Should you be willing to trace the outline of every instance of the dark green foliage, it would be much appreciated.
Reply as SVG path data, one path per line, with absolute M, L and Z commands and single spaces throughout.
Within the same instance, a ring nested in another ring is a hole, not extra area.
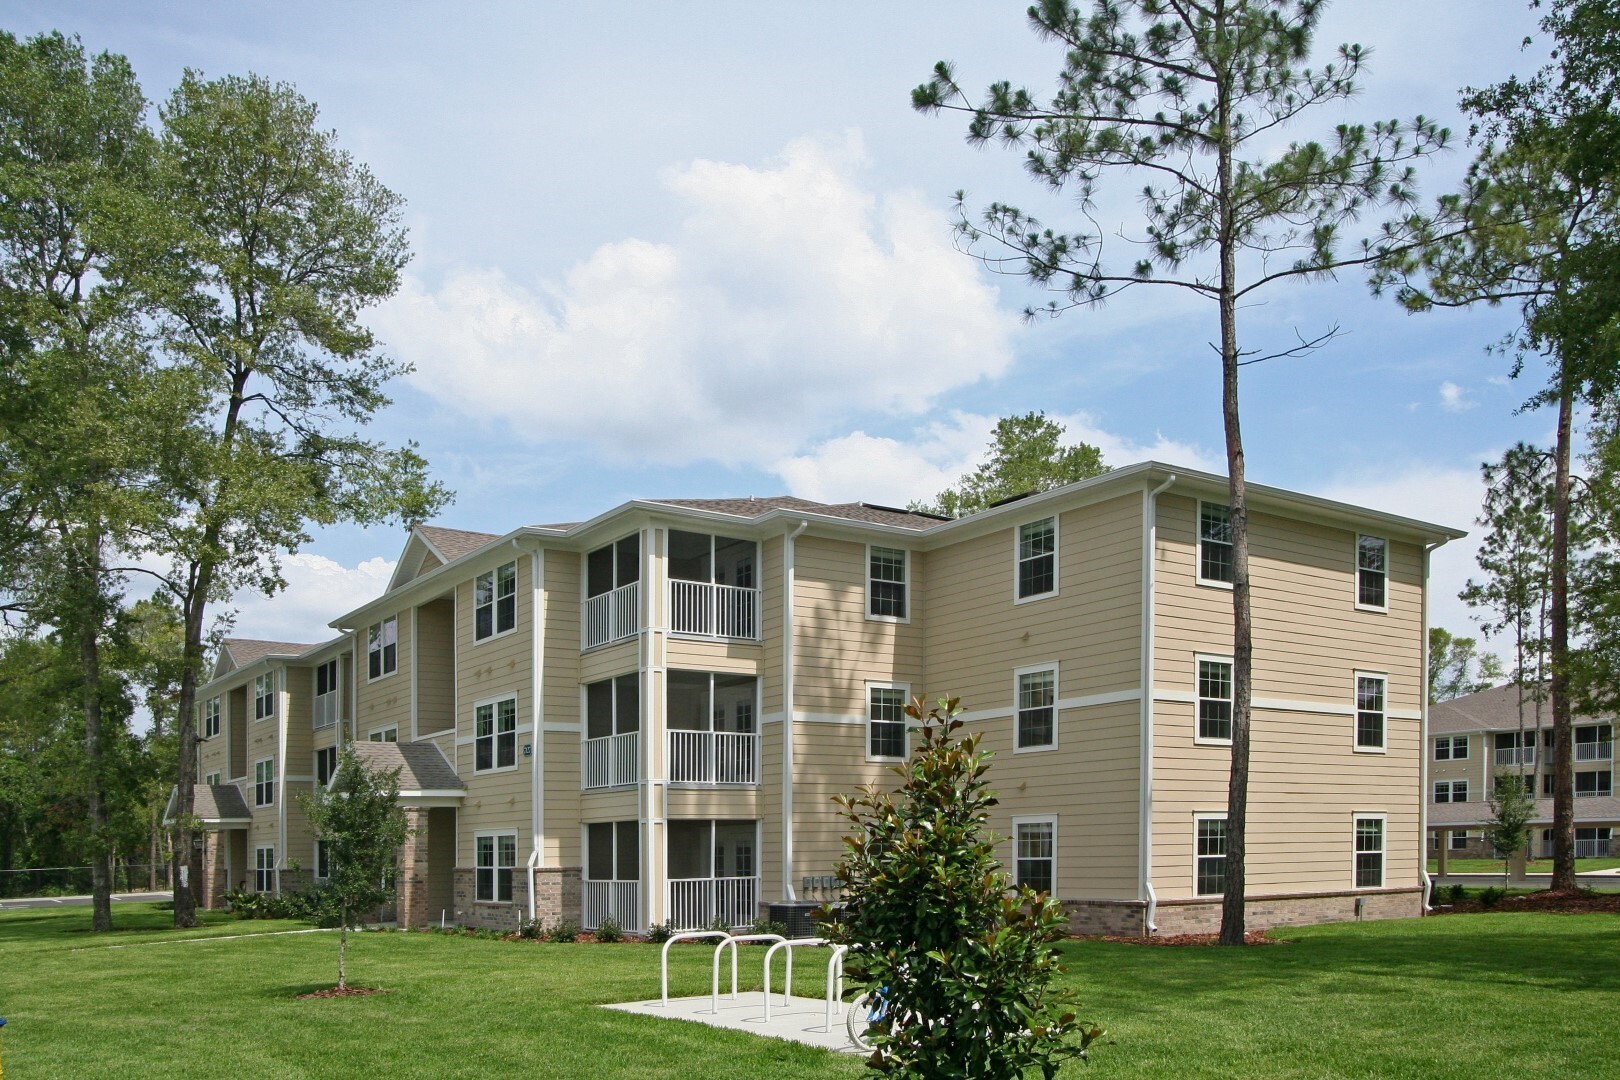
M 519 937 L 526 940 L 542 940 L 544 936 L 544 924 L 542 919 L 524 919 L 520 921 L 518 933 Z
M 771 920 L 766 917 L 755 921 L 749 931 L 753 934 L 772 934 L 786 938 L 788 930 L 786 923 L 778 920 Z
M 1043 491 L 1094 477 L 1108 471 L 1099 449 L 1086 443 L 1063 446 L 1064 427 L 1041 412 L 1023 414 L 998 420 L 985 461 L 951 488 L 939 493 L 932 503 L 912 503 L 911 509 L 955 518 L 979 512 L 1003 500 L 1026 493 Z
M 563 943 L 576 942 L 582 931 L 578 924 L 570 920 L 560 920 L 545 931 L 545 939 L 551 942 Z
M 648 943 L 661 945 L 669 940 L 675 933 L 673 922 L 667 922 L 650 924 L 644 939 Z
M 1536 812 L 1534 799 L 1527 789 L 1527 778 L 1506 768 L 1498 770 L 1486 799 L 1491 813 L 1483 832 L 1499 856 L 1506 861 L 1523 852 L 1530 838 L 1530 824 Z
M 1491 886 L 1480 891 L 1478 898 L 1483 908 L 1494 908 L 1506 897 L 1507 891 L 1501 886 Z
M 618 921 L 610 915 L 604 918 L 594 932 L 594 936 L 598 942 L 611 943 L 621 941 L 625 935 Z
M 832 940 L 852 946 L 848 971 L 866 989 L 882 989 L 890 1001 L 890 1024 L 874 1036 L 873 1069 L 893 1076 L 1014 1078 L 1035 1067 L 1050 1078 L 1065 1060 L 1082 1057 L 1101 1029 L 1077 1019 L 1070 998 L 1051 984 L 1061 971 L 1053 944 L 1066 936 L 1067 920 L 1056 900 L 1025 888 L 1013 889 L 995 854 L 997 839 L 987 828 L 988 810 L 998 802 L 984 780 L 989 754 L 979 751 L 979 735 L 957 736 L 959 703 L 954 699 L 924 713 L 918 701 L 907 707 L 907 715 L 921 723 L 921 741 L 907 764 L 893 769 L 904 781 L 895 794 L 872 789 L 836 799 L 854 830 L 838 872 L 846 884 L 847 904 L 826 932 Z
M 227 890 L 222 896 L 234 919 L 245 920 L 270 920 L 301 919 L 311 921 L 322 927 L 337 927 L 343 917 L 337 898 L 330 888 L 318 886 L 301 892 L 269 893 L 256 893 L 243 890 Z M 172 901 L 168 909 L 172 911 Z
M 1451 904 L 1456 904 L 1466 899 L 1466 890 L 1464 886 L 1460 884 L 1454 884 L 1446 888 L 1447 898 Z
M 1430 703 L 1446 701 L 1487 689 L 1500 684 L 1507 677 L 1499 658 L 1492 653 L 1480 653 L 1476 639 L 1453 634 L 1442 627 L 1429 628 L 1428 690 Z

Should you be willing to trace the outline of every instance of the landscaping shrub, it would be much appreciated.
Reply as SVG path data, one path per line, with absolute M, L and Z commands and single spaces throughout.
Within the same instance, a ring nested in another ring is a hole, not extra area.
M 577 940 L 581 932 L 578 924 L 568 920 L 560 920 L 546 932 L 546 940 L 553 942 L 573 942 Z
M 1454 884 L 1446 888 L 1447 899 L 1453 904 L 1459 903 L 1466 899 L 1466 890 L 1464 886 L 1460 884 Z
M 1506 895 L 1506 890 L 1499 886 L 1492 886 L 1482 890 L 1479 895 L 1479 899 L 1482 906 L 1488 908 L 1494 908 Z
M 600 942 L 611 943 L 618 942 L 623 939 L 624 933 L 622 928 L 615 918 L 610 915 L 603 918 L 601 922 L 594 932 L 595 939 Z
M 788 929 L 786 923 L 782 921 L 765 918 L 756 920 L 750 929 L 750 933 L 757 934 L 772 934 L 787 937 Z
M 540 940 L 544 938 L 544 926 L 542 920 L 536 919 L 523 919 L 520 923 L 518 933 L 520 938 L 531 940 Z
M 666 942 L 674 935 L 675 931 L 672 922 L 667 921 L 662 923 L 654 923 L 649 925 L 645 941 L 651 944 L 662 944 Z
M 732 932 L 733 927 L 729 920 L 722 916 L 715 916 L 704 928 L 705 930 L 722 932 L 728 934 Z

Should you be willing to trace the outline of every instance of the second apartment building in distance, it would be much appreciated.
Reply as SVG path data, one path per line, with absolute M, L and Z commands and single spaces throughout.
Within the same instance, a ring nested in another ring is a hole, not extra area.
M 248 684 L 264 673 L 285 690 L 269 771 L 283 787 L 268 793 L 254 787 L 265 747 L 203 744 L 209 804 L 211 843 L 260 888 L 289 887 L 289 852 L 317 878 L 320 855 L 287 794 L 321 781 L 327 735 L 357 739 L 374 765 L 403 768 L 402 797 L 417 831 L 404 850 L 400 919 L 511 927 L 524 917 L 683 927 L 754 922 L 772 904 L 836 901 L 844 826 L 831 799 L 865 784 L 889 784 L 912 743 L 901 708 L 910 697 L 960 696 L 970 728 L 984 732 L 1009 872 L 1063 900 L 1077 931 L 1177 933 L 1215 928 L 1224 881 L 1232 699 L 1230 552 L 1224 478 L 1149 462 L 953 521 L 858 503 L 827 505 L 794 498 L 632 501 L 583 523 L 517 528 L 503 535 L 415 528 L 386 593 L 333 621 L 342 638 L 322 646 L 259 647 L 249 665 L 226 664 L 198 699 L 251 727 Z M 1250 485 L 1255 672 L 1247 886 L 1252 925 L 1418 914 L 1422 901 L 1426 554 L 1457 531 L 1282 490 Z M 242 819 L 233 791 L 271 798 Z

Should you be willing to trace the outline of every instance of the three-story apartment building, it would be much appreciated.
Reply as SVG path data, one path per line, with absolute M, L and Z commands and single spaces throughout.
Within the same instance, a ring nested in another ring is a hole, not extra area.
M 199 799 L 215 879 L 285 889 L 321 875 L 322 854 L 287 794 L 325 780 L 338 740 L 353 737 L 376 767 L 398 767 L 414 834 L 402 853 L 401 921 L 513 926 L 522 917 L 686 926 L 751 923 L 769 903 L 835 901 L 844 826 L 831 799 L 865 784 L 887 784 L 912 743 L 902 710 L 909 697 L 959 696 L 996 757 L 991 773 L 1010 872 L 1062 899 L 1077 930 L 1213 929 L 1225 878 L 1225 801 L 1232 719 L 1231 550 L 1224 477 L 1148 462 L 952 521 L 868 504 L 822 504 L 794 498 L 631 501 L 584 522 L 484 534 L 426 527 L 413 529 L 386 592 L 331 623 L 343 636 L 318 647 L 232 641 L 204 691 Z M 1422 889 L 1424 600 L 1428 552 L 1458 531 L 1279 489 L 1250 485 L 1255 674 L 1247 887 L 1253 925 L 1418 914 Z M 277 696 L 261 720 L 261 687 Z

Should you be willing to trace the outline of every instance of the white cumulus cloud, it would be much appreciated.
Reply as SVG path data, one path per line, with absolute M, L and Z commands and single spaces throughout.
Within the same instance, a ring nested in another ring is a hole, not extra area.
M 287 586 L 272 598 L 253 591 L 237 593 L 230 605 L 237 613 L 233 634 L 237 636 L 290 642 L 319 643 L 337 635 L 327 624 L 333 618 L 383 594 L 394 571 L 395 561 L 376 556 L 351 567 L 316 553 L 299 553 L 282 558 L 282 574 Z
M 1440 386 L 1440 393 L 1441 407 L 1448 412 L 1462 412 L 1473 408 L 1479 403 L 1466 397 L 1468 392 L 1464 387 L 1449 381 L 1443 381 Z
M 697 160 L 663 177 L 683 212 L 670 238 L 660 242 L 631 238 L 604 244 L 553 284 L 525 284 L 491 268 L 450 272 L 436 288 L 408 276 L 399 295 L 376 314 L 375 327 L 393 350 L 416 367 L 413 382 L 442 403 L 479 419 L 505 422 L 520 439 L 584 441 L 621 456 L 736 463 L 773 458 L 835 428 L 855 411 L 919 416 L 945 391 L 998 375 L 1011 363 L 1016 316 L 997 308 L 997 292 L 952 245 L 939 209 L 912 192 L 872 193 L 858 182 L 864 156 L 857 135 L 836 143 L 800 138 L 767 167 Z

